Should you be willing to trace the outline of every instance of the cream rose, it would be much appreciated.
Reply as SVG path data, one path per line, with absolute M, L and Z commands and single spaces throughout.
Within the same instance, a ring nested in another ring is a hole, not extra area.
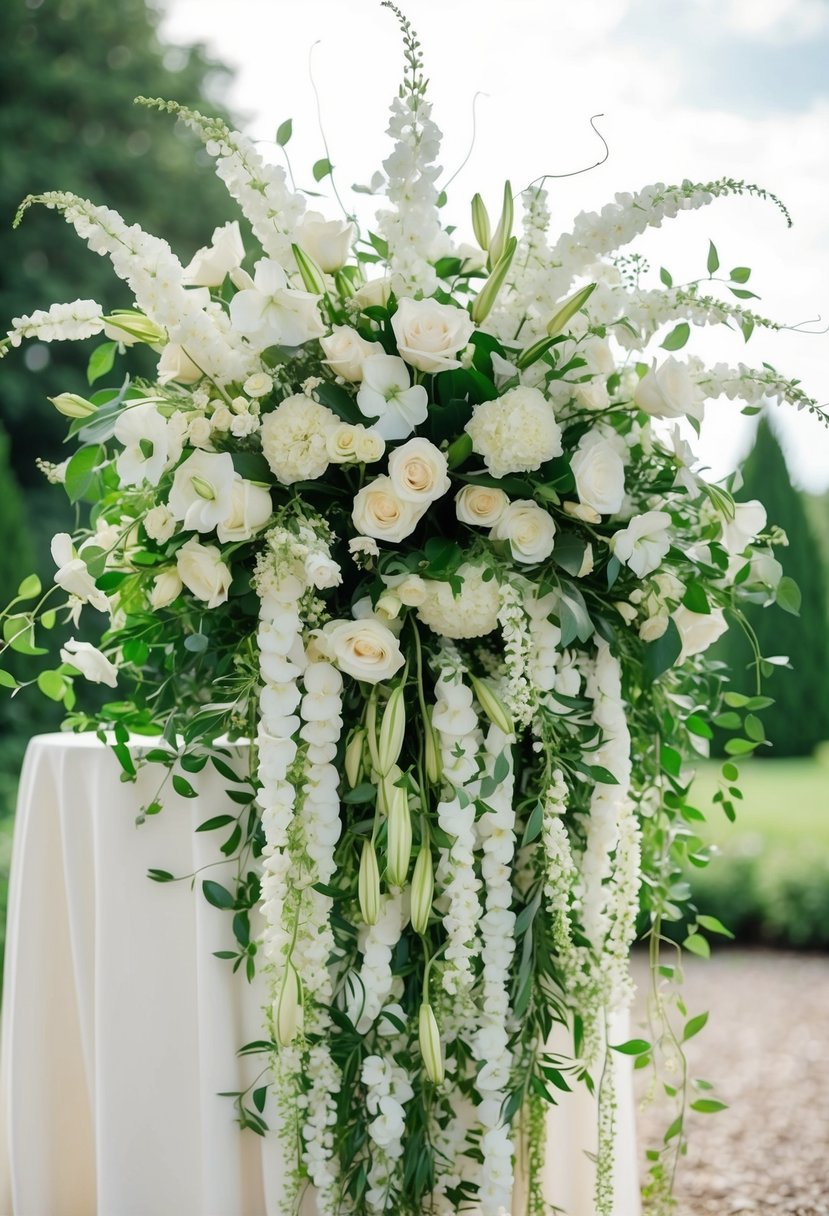
M 389 475 L 394 492 L 400 499 L 424 507 L 442 497 L 451 486 L 447 471 L 448 467 L 445 455 L 433 444 L 425 438 L 418 437 L 410 440 L 392 452 L 388 464 Z
M 728 625 L 722 609 L 716 608 L 706 614 L 694 613 L 681 604 L 672 614 L 682 642 L 682 649 L 676 663 L 681 663 L 691 656 L 705 651 L 727 631 Z
M 176 528 L 176 519 L 165 505 L 159 505 L 149 510 L 144 519 L 144 527 L 148 537 L 160 544 L 164 544 L 174 535 Z
M 502 517 L 510 502 L 509 497 L 503 490 L 493 487 L 474 485 L 466 485 L 457 495 L 455 500 L 456 514 L 460 522 L 479 527 L 494 527 Z
M 619 453 L 611 442 L 597 430 L 590 430 L 582 437 L 570 462 L 575 479 L 576 489 L 580 502 L 591 507 L 600 515 L 615 514 L 621 507 L 625 492 L 625 475 L 624 464 Z
M 415 301 L 406 297 L 399 301 L 397 311 L 392 319 L 392 326 L 400 355 L 412 366 L 427 373 L 433 373 L 461 366 L 456 354 L 466 346 L 474 330 L 474 324 L 464 310 L 429 299 Z
M 178 572 L 183 584 L 190 590 L 195 597 L 206 602 L 208 608 L 215 608 L 227 601 L 231 578 L 231 571 L 223 561 L 220 549 L 213 545 L 204 545 L 193 538 L 179 549 L 176 560 Z
M 355 497 L 352 515 L 354 524 L 360 534 L 393 543 L 398 542 L 411 534 L 423 513 L 414 502 L 401 499 L 396 493 L 390 477 L 380 476 L 362 488 Z
M 172 381 L 182 384 L 191 384 L 202 378 L 203 373 L 192 361 L 180 345 L 173 343 L 168 343 L 164 348 L 157 366 L 157 374 L 159 383 L 163 385 Z
M 223 543 L 248 540 L 268 522 L 273 510 L 271 497 L 268 489 L 243 478 L 237 474 L 232 487 L 230 509 L 225 519 L 218 525 L 217 532 L 218 539 Z
M 687 366 L 670 356 L 660 366 L 654 365 L 637 384 L 634 394 L 635 405 L 653 417 L 672 418 L 687 416 L 702 420 L 704 408 L 704 398 L 690 374 Z
M 526 564 L 533 564 L 544 560 L 552 553 L 554 545 L 555 525 L 549 513 L 530 500 L 515 500 L 504 512 L 490 534 L 490 539 L 507 541 L 514 560 Z
M 391 276 L 384 276 L 369 281 L 360 286 L 354 293 L 353 300 L 362 310 L 371 307 L 387 307 L 392 288 Z
M 350 382 L 361 382 L 363 378 L 363 364 L 366 358 L 385 353 L 381 344 L 377 342 L 371 342 L 363 338 L 350 326 L 341 325 L 334 327 L 330 334 L 320 339 L 320 344 L 326 357 L 326 362 L 334 374 Z
M 163 571 L 155 577 L 150 598 L 150 605 L 155 610 L 161 609 L 172 603 L 180 595 L 182 588 L 182 581 L 177 569 L 172 567 Z
M 342 583 L 342 575 L 340 565 L 329 556 L 319 553 L 311 553 L 305 558 L 304 567 L 306 577 L 309 583 L 318 589 L 334 588 Z
M 305 252 L 311 256 L 324 273 L 333 273 L 342 268 L 348 259 L 355 234 L 354 224 L 340 220 L 327 221 L 321 213 L 309 211 L 302 217 L 296 228 L 297 243 Z
M 384 454 L 386 445 L 382 436 L 372 428 L 358 426 L 355 447 L 357 459 L 360 463 L 373 463 L 381 459 Z
M 384 624 L 372 617 L 357 621 L 332 621 L 323 628 L 326 640 L 334 661 L 342 672 L 364 682 L 374 684 L 390 679 L 405 663 L 396 637 Z

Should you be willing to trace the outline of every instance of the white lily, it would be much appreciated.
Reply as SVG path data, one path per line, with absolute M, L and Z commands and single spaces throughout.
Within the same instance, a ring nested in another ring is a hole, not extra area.
M 363 364 L 363 381 L 357 395 L 357 406 L 366 417 L 376 419 L 372 427 L 383 439 L 391 441 L 407 438 L 417 426 L 426 420 L 428 409 L 428 394 L 422 385 L 411 385 L 408 368 L 402 358 L 383 354 L 368 357 Z

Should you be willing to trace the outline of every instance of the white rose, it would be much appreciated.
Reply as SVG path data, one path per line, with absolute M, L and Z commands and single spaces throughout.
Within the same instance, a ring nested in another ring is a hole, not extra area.
M 465 428 L 472 441 L 473 450 L 483 457 L 489 471 L 497 479 L 513 472 L 535 471 L 545 462 L 562 454 L 561 430 L 555 419 L 553 406 L 536 387 L 519 386 L 505 392 L 501 397 L 475 405 L 472 417 Z
M 388 464 L 389 477 L 397 497 L 424 507 L 446 494 L 451 485 L 447 472 L 448 467 L 445 455 L 433 444 L 425 438 L 418 437 L 410 440 L 392 452 Z
M 203 545 L 193 537 L 177 553 L 177 568 L 183 584 L 190 590 L 195 597 L 206 602 L 208 608 L 215 608 L 227 601 L 231 578 L 231 571 L 223 561 L 220 549 L 213 545 Z
M 493 487 L 474 485 L 465 485 L 457 495 L 455 500 L 456 514 L 459 521 L 474 526 L 491 528 L 497 524 L 508 507 L 510 500 L 503 490 Z
M 223 543 L 248 540 L 267 523 L 271 516 L 273 508 L 269 489 L 245 479 L 237 474 L 232 486 L 230 511 L 217 527 L 217 538 Z
M 671 516 L 665 511 L 648 511 L 633 518 L 626 528 L 615 533 L 609 542 L 610 548 L 619 561 L 626 564 L 641 578 L 657 569 L 670 547 L 670 538 Z
M 250 397 L 257 399 L 267 395 L 273 389 L 273 380 L 271 376 L 264 372 L 257 372 L 249 376 L 245 381 L 243 387 L 245 393 Z
M 199 249 L 187 267 L 184 268 L 184 283 L 191 286 L 217 287 L 222 285 L 227 274 L 232 270 L 241 266 L 245 253 L 238 222 L 232 221 L 214 230 L 210 246 Z
M 201 379 L 203 373 L 192 361 L 181 346 L 175 343 L 168 343 L 164 348 L 157 367 L 157 376 L 159 383 L 163 385 L 171 381 L 183 384 L 191 384 Z
M 160 505 L 150 509 L 144 519 L 144 527 L 148 537 L 158 543 L 163 544 L 172 537 L 176 529 L 176 522 L 175 518 L 165 505 Z
M 610 403 L 608 390 L 605 381 L 601 379 L 593 379 L 583 383 L 575 385 L 575 394 L 578 401 L 584 408 L 596 411 L 607 409 Z
M 205 447 L 209 445 L 210 441 L 212 428 L 209 420 L 203 416 L 197 415 L 191 418 L 187 426 L 187 437 L 190 444 L 195 447 Z
M 625 474 L 623 461 L 615 446 L 596 430 L 590 430 L 582 437 L 570 462 L 575 479 L 577 493 L 582 504 L 592 507 L 597 513 L 607 515 L 616 513 L 621 507 L 625 492 Z
M 355 234 L 354 224 L 340 220 L 326 221 L 322 214 L 314 211 L 308 211 L 296 225 L 296 242 L 318 265 L 324 273 L 333 273 L 342 268 L 348 259 Z
M 390 298 L 392 287 L 391 276 L 384 276 L 369 281 L 362 285 L 354 292 L 353 301 L 363 310 L 370 307 L 386 307 Z
M 550 555 L 554 548 L 555 525 L 549 513 L 530 500 L 516 500 L 508 506 L 490 533 L 490 539 L 508 541 L 513 559 L 526 564 L 541 562 Z
M 150 598 L 150 605 L 155 610 L 161 609 L 172 603 L 180 595 L 182 588 L 182 581 L 177 569 L 172 567 L 163 571 L 155 577 Z
M 634 394 L 634 401 L 640 409 L 654 417 L 673 418 L 688 416 L 702 420 L 704 408 L 704 398 L 689 372 L 687 365 L 670 356 L 660 366 L 654 365 L 637 384 Z
M 60 533 L 54 536 L 51 543 L 51 553 L 57 567 L 54 577 L 54 582 L 70 595 L 83 602 L 87 602 L 100 611 L 109 612 L 109 602 L 106 595 L 98 589 L 83 559 L 76 555 L 70 534 Z
M 375 429 L 358 426 L 358 432 L 355 447 L 357 459 L 360 463 L 373 463 L 382 458 L 386 447 L 385 440 Z
M 318 553 L 311 553 L 305 559 L 304 566 L 306 577 L 309 583 L 318 589 L 323 589 L 336 587 L 342 583 L 341 569 L 337 562 L 328 556 Z
M 425 580 L 419 575 L 411 574 L 403 577 L 399 583 L 394 584 L 394 589 L 401 603 L 409 607 L 419 607 L 424 601 L 427 594 L 427 588 Z
M 389 679 L 403 666 L 405 661 L 396 637 L 383 623 L 372 618 L 356 621 L 333 621 L 323 628 L 335 662 L 342 672 L 364 682 L 375 684 Z
M 366 358 L 385 353 L 380 343 L 368 341 L 360 336 L 357 331 L 349 326 L 334 326 L 331 334 L 320 339 L 320 344 L 326 357 L 326 362 L 334 374 L 352 382 L 360 382 L 363 378 L 363 364 Z
M 691 656 L 705 651 L 727 631 L 728 625 L 721 608 L 716 608 L 706 614 L 700 614 L 691 611 L 681 604 L 672 614 L 682 641 L 682 649 L 676 663 L 681 663 Z
M 392 326 L 400 355 L 412 366 L 422 371 L 432 373 L 459 367 L 461 362 L 454 356 L 467 345 L 475 327 L 466 311 L 431 299 L 416 301 L 405 297 L 399 301 L 397 310 L 392 320 Z
M 175 518 L 183 523 L 184 529 L 206 532 L 216 527 L 228 517 L 232 508 L 233 488 L 236 476 L 231 455 L 227 453 L 220 454 L 197 451 L 180 465 L 175 472 L 168 502 L 169 509 Z
M 235 416 L 226 405 L 220 405 L 214 409 L 210 419 L 211 429 L 218 432 L 226 432 L 231 428 Z
M 601 515 L 591 506 L 569 500 L 562 503 L 563 510 L 571 517 L 590 524 L 597 524 L 601 523 Z
M 343 422 L 330 431 L 326 437 L 326 447 L 329 458 L 333 463 L 341 464 L 357 462 L 357 439 L 359 427 L 348 423 Z
M 71 638 L 60 651 L 60 657 L 63 662 L 73 667 L 90 682 L 106 684 L 110 687 L 117 687 L 117 669 L 98 649 L 89 643 Z
M 379 556 L 379 546 L 374 538 L 363 536 L 358 536 L 349 540 L 348 544 L 349 552 L 355 559 L 359 557 L 370 558 Z
M 415 503 L 401 499 L 395 492 L 391 479 L 387 476 L 380 476 L 363 487 L 355 497 L 352 515 L 354 525 L 361 534 L 394 543 L 399 542 L 413 532 L 422 514 Z
M 745 502 L 734 503 L 734 519 L 721 518 L 722 546 L 732 555 L 741 554 L 765 527 L 767 522 L 766 510 L 759 500 L 750 500 Z
M 644 621 L 640 627 L 639 631 L 639 635 L 642 640 L 647 643 L 653 642 L 663 636 L 666 631 L 669 620 L 668 612 L 660 612 Z

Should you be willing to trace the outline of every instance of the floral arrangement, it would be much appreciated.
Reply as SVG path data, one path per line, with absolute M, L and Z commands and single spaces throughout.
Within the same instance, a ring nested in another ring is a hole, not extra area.
M 725 926 L 688 905 L 681 872 L 709 859 L 688 794 L 694 756 L 705 754 L 714 724 L 732 732 L 718 800 L 732 817 L 740 757 L 763 745 L 761 678 L 775 660 L 757 654 L 749 690 L 738 692 L 703 654 L 751 600 L 797 612 L 797 592 L 771 551 L 786 540 L 757 502 L 735 501 L 736 479 L 715 485 L 699 476 L 691 443 L 709 400 L 725 394 L 753 412 L 769 397 L 820 413 L 819 406 L 774 371 L 675 358 L 696 325 L 778 328 L 746 307 L 748 268 L 721 275 L 713 244 L 703 280 L 649 287 L 643 259 L 617 252 L 649 227 L 730 194 L 776 198 L 740 181 L 655 186 L 617 199 L 552 241 L 544 181 L 514 197 L 508 182 L 494 228 L 480 195 L 471 202 L 475 245 L 461 244 L 443 222 L 438 146 L 417 39 L 398 10 L 407 65 L 389 127 L 394 147 L 368 191 L 385 196 L 373 231 L 306 209 L 306 197 L 240 133 L 170 102 L 138 100 L 179 117 L 204 143 L 252 235 L 230 222 L 184 267 L 166 243 L 106 208 L 61 192 L 28 199 L 58 211 L 126 283 L 129 307 L 108 315 L 86 298 L 15 319 L 5 344 L 106 337 L 90 358 L 90 383 L 112 374 L 115 359 L 139 343 L 160 354 L 156 378 L 53 399 L 80 445 L 64 465 L 43 468 L 83 510 L 76 530 L 53 538 L 54 586 L 27 579 L 2 620 L 6 650 L 42 655 L 36 636 L 61 614 L 105 623 L 99 645 L 69 640 L 56 667 L 35 676 L 42 693 L 66 705 L 68 728 L 106 730 L 128 778 L 136 774 L 129 733 L 163 736 L 150 753 L 182 795 L 197 794 L 187 775 L 212 762 L 229 782 L 229 811 L 200 826 L 226 835 L 220 854 L 239 860 L 233 888 L 204 879 L 206 899 L 231 911 L 235 948 L 219 954 L 249 977 L 264 968 L 270 985 L 266 1038 L 242 1049 L 267 1055 L 272 1081 L 235 1097 L 242 1125 L 264 1134 L 270 1101 L 293 1162 L 283 1210 L 311 1183 L 322 1213 L 509 1212 L 517 1156 L 527 1161 L 528 1213 L 543 1213 L 544 1108 L 583 1083 L 599 1094 L 596 1212 L 612 1212 L 613 1050 L 636 1057 L 676 1108 L 644 1189 L 656 1211 L 667 1207 L 687 1109 L 717 1110 L 707 1082 L 684 1081 L 680 1043 L 701 1028 L 705 1014 L 689 1018 L 676 987 L 682 964 L 660 958 L 665 922 L 684 922 L 684 947 L 700 954 Z M 610 1043 L 607 1018 L 630 999 L 629 952 L 638 928 L 651 942 L 652 1038 Z M 78 677 L 119 690 L 96 715 L 76 708 Z M 251 739 L 252 771 L 240 775 L 228 762 L 225 739 Z M 556 1023 L 573 1035 L 570 1057 L 547 1047 Z M 333 174 L 327 158 L 313 167 L 318 182 Z M 265 928 L 254 937 L 250 914 L 259 907 Z M 0 683 L 17 692 L 18 677 L 0 669 Z

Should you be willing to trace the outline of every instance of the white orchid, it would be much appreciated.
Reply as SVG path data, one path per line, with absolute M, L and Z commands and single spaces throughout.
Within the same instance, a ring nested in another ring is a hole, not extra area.
M 426 420 L 428 409 L 428 397 L 425 387 L 418 385 L 411 386 L 409 372 L 402 358 L 383 354 L 369 357 L 362 363 L 363 381 L 357 395 L 357 405 L 365 417 L 377 419 L 372 428 L 384 439 L 390 441 L 407 438 L 417 426 Z
M 275 345 L 294 347 L 326 334 L 318 308 L 318 295 L 289 288 L 286 272 L 278 262 L 265 258 L 257 262 L 254 270 L 253 285 L 237 292 L 230 304 L 230 316 L 234 328 L 260 350 Z

